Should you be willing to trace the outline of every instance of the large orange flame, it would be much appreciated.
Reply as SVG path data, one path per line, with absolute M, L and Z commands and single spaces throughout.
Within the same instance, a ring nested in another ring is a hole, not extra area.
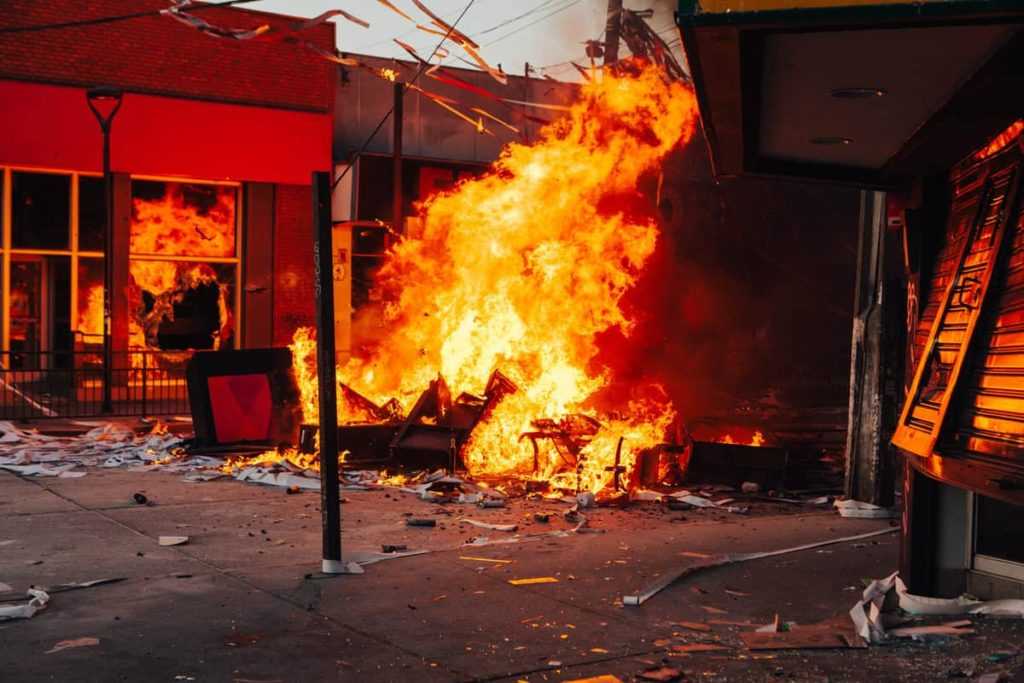
M 566 118 L 544 129 L 536 144 L 509 144 L 487 174 L 431 198 L 421 208 L 422 233 L 394 246 L 375 282 L 386 304 L 367 315 L 377 315 L 382 338 L 374 349 L 339 368 L 339 380 L 381 404 L 393 396 L 407 409 L 429 382 L 440 373 L 456 395 L 463 391 L 480 394 L 491 371 L 498 369 L 518 386 L 474 432 L 463 456 L 473 474 L 531 474 L 534 457 L 531 445 L 520 438 L 534 420 L 581 412 L 599 418 L 603 427 L 584 447 L 570 477 L 580 488 L 597 492 L 610 482 L 619 441 L 623 439 L 619 465 L 629 470 L 640 450 L 660 442 L 675 413 L 664 394 L 620 406 L 624 417 L 597 416 L 590 399 L 613 379 L 609 369 L 595 366 L 598 334 L 615 327 L 628 334 L 633 324 L 619 304 L 656 248 L 659 230 L 654 218 L 637 215 L 638 181 L 672 150 L 692 137 L 697 113 L 693 92 L 679 83 L 666 81 L 657 67 L 638 63 L 629 74 L 605 75 L 585 85 Z M 305 419 L 316 421 L 315 375 L 300 371 Z M 538 476 L 552 479 L 566 464 L 552 452 L 542 454 Z M 298 367 L 307 367 L 311 350 L 307 331 L 296 336 Z M 340 421 L 358 420 L 341 406 Z

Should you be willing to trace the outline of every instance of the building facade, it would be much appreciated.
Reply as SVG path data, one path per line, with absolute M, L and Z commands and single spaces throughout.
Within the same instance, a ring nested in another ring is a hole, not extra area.
M 103 335 L 104 231 L 106 216 L 102 163 L 103 136 L 87 102 L 87 90 L 100 85 L 124 92 L 111 129 L 111 168 L 113 175 L 113 250 L 112 345 L 123 369 L 192 349 L 255 348 L 287 343 L 296 327 L 312 321 L 311 238 L 311 173 L 331 168 L 335 66 L 294 41 L 267 39 L 248 41 L 213 37 L 158 13 L 168 5 L 161 0 L 101 0 L 84 4 L 65 0 L 43 3 L 17 0 L 4 5 L 0 28 L 35 27 L 0 34 L 0 197 L 0 298 L 0 349 L 6 370 L 42 371 L 94 366 Z M 294 18 L 233 8 L 202 8 L 201 17 L 212 25 L 243 29 L 266 25 L 283 31 L 294 25 Z M 329 23 L 306 30 L 302 38 L 333 51 L 335 30 Z M 119 21 L 88 21 L 151 12 Z

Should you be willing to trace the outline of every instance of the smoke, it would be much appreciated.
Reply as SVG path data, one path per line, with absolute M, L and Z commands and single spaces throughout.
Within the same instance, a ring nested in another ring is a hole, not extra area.
M 697 141 L 669 157 L 664 165 L 659 198 L 657 178 L 649 178 L 642 189 L 651 210 L 659 213 L 663 228 L 659 245 L 637 285 L 627 296 L 624 304 L 637 323 L 628 339 L 614 330 L 602 336 L 599 362 L 612 369 L 616 382 L 601 396 L 601 404 L 609 407 L 653 382 L 662 384 L 685 420 L 718 414 L 734 414 L 757 404 L 778 403 L 791 408 L 844 405 L 846 400 L 855 267 L 858 194 L 851 190 L 752 179 L 712 182 L 703 145 Z

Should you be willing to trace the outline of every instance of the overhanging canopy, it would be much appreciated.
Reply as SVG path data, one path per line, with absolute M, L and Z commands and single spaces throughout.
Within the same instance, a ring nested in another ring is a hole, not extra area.
M 717 175 L 754 174 L 852 183 L 867 186 L 894 186 L 909 177 L 944 170 L 1024 113 L 1024 3 L 1013 0 L 940 0 L 880 3 L 863 0 L 682 0 L 677 17 Z

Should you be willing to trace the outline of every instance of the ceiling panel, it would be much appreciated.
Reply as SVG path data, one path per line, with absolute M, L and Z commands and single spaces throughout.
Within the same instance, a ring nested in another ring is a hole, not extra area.
M 912 135 L 1021 25 L 989 25 L 769 34 L 764 37 L 758 150 L 761 156 L 780 160 L 824 163 L 863 169 L 880 169 Z M 885 96 L 862 98 L 837 98 L 831 92 L 843 88 L 865 88 L 885 90 Z M 812 143 L 812 139 L 845 138 L 850 142 L 830 144 Z

